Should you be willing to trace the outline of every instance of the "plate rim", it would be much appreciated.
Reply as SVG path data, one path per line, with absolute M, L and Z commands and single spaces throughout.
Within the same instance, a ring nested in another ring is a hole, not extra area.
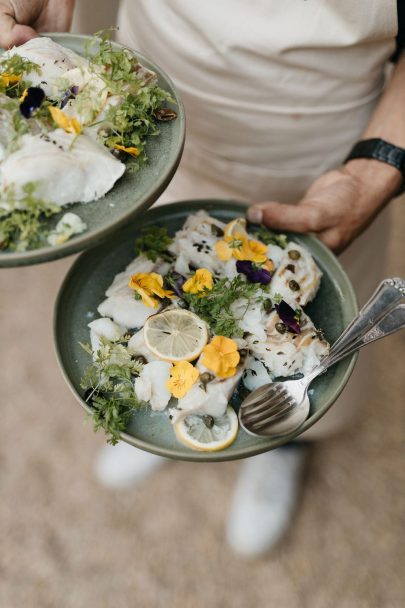
M 129 48 L 141 62 L 145 61 L 157 67 L 160 73 L 172 88 L 177 105 L 180 128 L 179 140 L 180 144 L 173 162 L 158 179 L 153 195 L 146 196 L 137 208 L 126 213 L 121 219 L 89 233 L 85 232 L 57 247 L 53 246 L 39 248 L 23 252 L 0 253 L 0 268 L 27 266 L 54 261 L 79 252 L 84 252 L 89 249 L 100 244 L 110 235 L 124 226 L 153 205 L 153 204 L 166 189 L 176 172 L 183 154 L 185 142 L 186 120 L 184 105 L 176 86 L 166 71 L 139 51 L 113 41 L 113 45 L 120 48 Z M 40 36 L 49 37 L 57 42 L 62 38 L 74 39 L 82 42 L 90 40 L 93 36 L 89 35 L 58 32 L 42 32 Z
M 292 432 L 279 436 L 268 438 L 258 439 L 258 446 L 252 449 L 242 445 L 239 449 L 233 448 L 232 454 L 227 457 L 227 450 L 215 452 L 202 452 L 190 450 L 190 454 L 182 452 L 169 448 L 162 448 L 132 436 L 125 432 L 120 432 L 121 439 L 133 446 L 157 455 L 177 460 L 197 462 L 219 462 L 243 459 L 266 452 L 291 442 L 310 428 L 321 418 L 325 415 L 335 402 L 345 387 L 353 371 L 359 353 L 354 353 L 347 358 L 346 365 L 342 378 L 340 387 L 331 398 L 327 400 L 325 405 L 306 420 L 302 425 Z M 58 365 L 69 388 L 76 400 L 87 413 L 91 413 L 91 408 L 78 393 L 63 364 L 63 357 L 58 337 L 58 329 L 60 321 L 60 307 L 66 287 L 69 285 L 70 279 L 85 256 L 94 254 L 94 249 L 83 252 L 71 265 L 61 284 L 54 304 L 53 321 L 53 342 Z M 150 209 L 141 218 L 152 219 L 163 209 L 175 211 L 190 202 L 196 207 L 202 208 L 209 205 L 222 209 L 228 207 L 239 207 L 242 212 L 249 206 L 246 202 L 230 199 L 211 199 L 184 199 Z M 345 301 L 349 303 L 354 317 L 359 311 L 357 298 L 352 284 L 344 268 L 333 252 L 315 236 L 307 234 L 302 235 L 297 236 L 304 236 L 315 242 L 341 274 L 346 284 L 349 298 Z

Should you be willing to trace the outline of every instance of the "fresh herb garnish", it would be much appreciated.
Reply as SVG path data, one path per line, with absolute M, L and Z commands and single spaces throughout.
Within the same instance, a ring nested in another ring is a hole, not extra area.
M 242 337 L 244 332 L 239 326 L 240 319 L 236 318 L 231 307 L 233 303 L 240 299 L 247 300 L 246 310 L 250 304 L 259 303 L 263 303 L 266 299 L 265 292 L 261 284 L 246 282 L 240 275 L 232 279 L 220 279 L 215 282 L 212 290 L 197 294 L 184 293 L 183 300 L 187 303 L 191 310 L 208 323 L 214 334 L 234 338 Z
M 288 243 L 286 235 L 281 233 L 276 233 L 264 227 L 260 227 L 259 229 L 253 232 L 255 238 L 267 245 L 274 244 L 272 245 L 277 245 L 282 248 L 285 249 Z
M 22 188 L 23 192 L 22 196 L 16 197 L 14 188 L 9 187 L 1 193 L 0 204 L 0 249 L 4 249 L 8 248 L 11 251 L 24 251 L 30 248 L 36 248 L 46 243 L 44 242 L 49 233 L 48 229 L 43 226 L 42 219 L 50 217 L 60 212 L 60 206 L 43 200 L 34 195 L 38 185 L 30 181 Z
M 133 171 L 146 160 L 145 145 L 147 137 L 159 134 L 156 113 L 161 107 L 163 103 L 174 102 L 170 94 L 159 86 L 155 75 L 141 66 L 136 58 L 130 50 L 115 47 L 111 40 L 111 30 L 96 33 L 85 49 L 85 54 L 95 73 L 103 80 L 110 95 L 118 95 L 123 99 L 115 105 L 111 105 L 106 113 L 105 121 L 108 125 L 108 129 L 101 129 L 100 136 L 104 144 L 111 149 L 120 146 L 128 148 L 136 147 L 140 154 L 137 159 L 132 158 L 128 161 Z
M 0 77 L 0 93 L 3 93 L 12 98 L 19 98 L 27 87 L 32 83 L 23 79 L 23 76 L 32 72 L 41 73 L 41 69 L 39 65 L 24 58 L 16 54 L 14 55 L 0 60 L 0 76 L 7 74 L 16 77 L 21 77 L 18 81 L 8 85 L 3 82 Z
M 165 261 L 173 262 L 173 255 L 168 251 L 168 247 L 173 243 L 173 238 L 168 235 L 166 228 L 157 226 L 148 226 L 141 229 L 142 236 L 138 237 L 135 242 L 135 252 L 137 256 L 143 255 L 154 262 L 156 262 L 159 258 Z
M 81 381 L 81 386 L 86 392 L 86 402 L 93 408 L 90 416 L 93 422 L 95 432 L 102 428 L 107 435 L 108 442 L 114 445 L 119 441 L 120 434 L 126 427 L 134 410 L 143 404 L 136 397 L 134 389 L 134 378 L 141 373 L 143 365 L 139 360 L 132 358 L 124 345 L 129 337 L 125 337 L 119 342 L 113 343 L 103 338 L 99 339 L 101 343 L 93 362 L 86 371 Z M 80 344 L 88 354 L 93 355 L 91 347 L 87 344 Z

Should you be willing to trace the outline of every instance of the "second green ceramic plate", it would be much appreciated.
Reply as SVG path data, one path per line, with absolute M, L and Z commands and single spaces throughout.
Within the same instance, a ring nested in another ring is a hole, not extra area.
M 177 111 L 177 120 L 160 124 L 160 135 L 149 139 L 147 147 L 148 162 L 136 173 L 126 173 L 106 196 L 96 201 L 85 204 L 78 203 L 64 207 L 61 213 L 46 221 L 52 229 L 66 211 L 76 212 L 89 228 L 83 233 L 58 246 L 51 246 L 24 252 L 14 252 L 0 251 L 0 268 L 34 264 L 54 260 L 88 248 L 99 243 L 109 234 L 125 225 L 137 215 L 152 205 L 169 184 L 179 164 L 183 149 L 185 134 L 185 120 L 184 109 L 180 98 L 167 74 L 156 65 L 137 51 L 133 51 L 140 62 L 157 74 L 159 86 L 170 92 L 176 104 L 167 104 Z M 84 46 L 89 37 L 69 34 L 46 34 L 56 42 L 82 55 Z
M 171 235 L 181 227 L 189 213 L 203 209 L 224 222 L 228 222 L 236 217 L 244 215 L 246 206 L 241 203 L 219 200 L 193 200 L 154 208 L 131 224 L 123 231 L 116 233 L 105 243 L 81 255 L 71 268 L 61 288 L 55 308 L 54 331 L 57 354 L 62 371 L 71 390 L 84 409 L 91 411 L 84 399 L 84 392 L 80 387 L 80 380 L 90 361 L 89 355 L 84 352 L 78 342 L 89 342 L 88 323 L 98 316 L 97 307 L 104 298 L 104 294 L 116 274 L 124 270 L 126 266 L 134 257 L 134 242 L 143 225 L 164 225 Z M 335 366 L 311 385 L 314 390 L 311 400 L 311 415 L 299 430 L 286 436 L 262 439 L 253 437 L 240 430 L 237 439 L 231 446 L 220 452 L 204 453 L 191 450 L 178 442 L 166 413 L 156 413 L 147 408 L 143 408 L 135 413 L 122 439 L 137 447 L 160 455 L 177 459 L 197 461 L 222 461 L 248 457 L 274 448 L 289 441 L 309 428 L 321 418 L 333 404 L 349 379 L 355 360 L 355 354 Z M 318 240 L 310 236 L 287 235 L 308 248 L 323 271 L 323 276 L 320 289 L 315 299 L 306 309 L 316 326 L 324 330 L 326 338 L 332 343 L 357 312 L 357 303 L 350 281 L 335 256 Z M 231 402 L 237 408 L 239 404 Z

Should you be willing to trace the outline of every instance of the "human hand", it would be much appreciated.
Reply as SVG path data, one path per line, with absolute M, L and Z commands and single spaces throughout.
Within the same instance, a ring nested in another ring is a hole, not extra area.
M 0 47 L 5 48 L 9 48 L 14 45 L 20 45 L 32 38 L 37 36 L 39 31 L 68 31 L 70 27 L 73 13 L 74 3 L 75 0 L 0 0 Z
M 313 233 L 336 253 L 342 252 L 372 221 L 399 188 L 402 178 L 398 170 L 386 164 L 373 160 L 356 159 L 337 169 L 324 174 L 314 182 L 297 205 L 289 205 L 276 202 L 267 202 L 257 203 L 248 208 L 247 217 L 252 223 L 263 223 L 273 229 L 304 233 Z

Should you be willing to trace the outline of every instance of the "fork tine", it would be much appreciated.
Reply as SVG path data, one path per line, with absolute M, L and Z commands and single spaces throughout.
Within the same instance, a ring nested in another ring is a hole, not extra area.
M 267 406 L 271 406 L 273 402 L 277 402 L 280 397 L 285 398 L 287 397 L 288 393 L 284 388 L 278 388 L 266 394 L 266 395 L 259 398 L 254 401 L 253 404 L 247 400 L 242 404 L 242 408 L 248 408 L 250 413 L 254 413 L 262 409 L 263 405 Z
M 295 402 L 293 401 L 287 406 L 283 409 L 272 415 L 259 421 L 256 421 L 248 427 L 254 432 L 261 430 L 274 423 L 281 420 L 287 416 L 288 416 L 291 411 L 295 408 Z
M 269 400 L 264 401 L 259 405 L 252 409 L 248 405 L 246 408 L 242 406 L 242 410 L 247 413 L 245 413 L 245 418 L 251 419 L 252 421 L 258 419 L 264 415 L 268 415 L 272 413 L 276 409 L 282 406 L 284 402 L 288 401 L 290 397 L 287 391 L 283 391 L 274 398 Z
M 253 428 L 262 424 L 267 424 L 274 419 L 277 419 L 278 416 L 283 415 L 287 412 L 289 412 L 294 408 L 295 402 L 288 401 L 281 403 L 280 407 L 274 408 L 269 412 L 265 412 L 259 417 L 253 418 L 243 418 L 244 423 L 248 425 Z
M 278 392 L 281 388 L 275 383 L 271 388 L 264 391 L 260 394 L 258 394 L 256 398 L 252 399 L 251 400 L 249 395 L 242 404 L 253 408 L 263 402 L 273 398 L 274 394 Z

